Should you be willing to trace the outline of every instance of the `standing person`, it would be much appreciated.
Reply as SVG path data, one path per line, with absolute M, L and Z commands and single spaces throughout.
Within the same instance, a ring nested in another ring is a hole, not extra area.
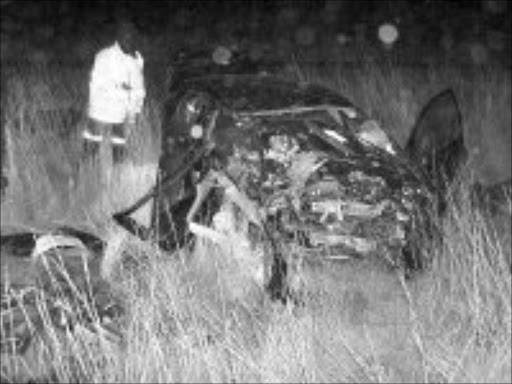
M 112 146 L 113 162 L 118 163 L 123 161 L 127 156 L 126 139 L 126 131 L 128 127 L 136 126 L 137 121 L 142 109 L 146 93 L 143 71 L 144 61 L 140 53 L 136 50 L 137 42 L 137 30 L 133 23 L 125 19 L 118 22 L 116 41 L 96 54 L 90 77 L 89 89 L 88 122 L 82 133 L 85 156 L 95 156 L 102 142 L 109 140 Z

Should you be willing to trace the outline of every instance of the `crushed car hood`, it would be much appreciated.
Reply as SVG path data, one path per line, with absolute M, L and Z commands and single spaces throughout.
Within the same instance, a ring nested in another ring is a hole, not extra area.
M 281 217 L 279 226 L 285 237 L 293 238 L 297 233 L 306 234 L 308 247 L 322 254 L 339 253 L 355 257 L 372 252 L 390 254 L 408 246 L 409 235 L 416 224 L 417 211 L 427 207 L 430 199 L 430 190 L 427 179 L 422 171 L 382 129 L 376 121 L 370 119 L 347 99 L 333 91 L 315 85 L 292 82 L 266 75 L 209 75 L 180 80 L 172 88 L 162 127 L 162 153 L 159 166 L 163 176 L 173 174 L 196 148 L 210 147 L 215 149 L 194 167 L 196 174 L 203 175 L 211 168 L 222 170 L 249 199 L 262 207 L 269 216 Z M 195 184 L 191 171 L 190 182 L 184 182 L 183 196 L 192 195 Z M 171 207 L 177 200 L 178 192 L 167 189 L 165 199 L 169 199 Z M 168 231 L 163 225 L 158 238 L 165 238 Z

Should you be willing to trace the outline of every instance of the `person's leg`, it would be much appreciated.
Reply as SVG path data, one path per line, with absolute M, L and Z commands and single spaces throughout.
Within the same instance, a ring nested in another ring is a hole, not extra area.
M 88 119 L 87 123 L 82 131 L 82 160 L 88 160 L 86 161 L 94 160 L 98 154 L 102 143 L 104 140 L 104 132 L 106 128 L 106 124 L 101 123 L 94 120 Z
M 124 124 L 114 124 L 112 127 L 111 138 L 112 150 L 113 162 L 114 164 L 121 163 L 126 159 L 128 153 L 127 150 L 127 142 L 125 132 L 125 128 Z
M 7 189 L 9 182 L 8 184 L 8 179 L 6 175 L 4 175 L 4 171 L 2 166 L 1 179 L 0 199 L 3 200 L 4 196 L 5 196 L 5 192 Z
M 73 175 L 69 186 L 71 190 L 77 189 L 79 179 L 84 176 L 85 172 L 92 176 L 94 171 L 95 178 L 98 169 L 95 163 L 99 160 L 100 150 L 104 141 L 105 141 L 108 124 L 102 123 L 92 119 L 88 118 L 81 123 L 80 132 L 80 144 L 78 148 L 78 154 L 74 167 Z

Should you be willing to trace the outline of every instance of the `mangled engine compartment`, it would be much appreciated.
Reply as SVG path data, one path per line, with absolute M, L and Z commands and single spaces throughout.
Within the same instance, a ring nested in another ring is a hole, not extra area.
M 429 194 L 391 146 L 380 147 L 360 139 L 354 130 L 333 119 L 326 112 L 301 114 L 286 113 L 282 115 L 262 116 L 239 115 L 235 123 L 238 134 L 231 135 L 233 145 L 226 160 L 226 172 L 243 192 L 261 208 L 274 233 L 278 233 L 281 239 L 302 255 L 332 259 L 343 259 L 355 257 L 383 257 L 394 265 L 401 265 L 403 261 L 403 252 L 408 250 L 418 214 L 418 208 L 426 205 Z

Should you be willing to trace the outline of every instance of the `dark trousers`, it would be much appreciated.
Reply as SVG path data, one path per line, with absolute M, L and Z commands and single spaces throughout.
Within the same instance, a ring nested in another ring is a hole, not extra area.
M 112 159 L 114 164 L 123 162 L 127 156 L 127 143 L 124 124 L 109 124 L 100 122 L 90 119 L 89 118 L 82 133 L 83 146 L 82 153 L 84 158 L 89 159 L 93 159 L 98 155 L 101 145 L 106 143 L 112 146 Z

